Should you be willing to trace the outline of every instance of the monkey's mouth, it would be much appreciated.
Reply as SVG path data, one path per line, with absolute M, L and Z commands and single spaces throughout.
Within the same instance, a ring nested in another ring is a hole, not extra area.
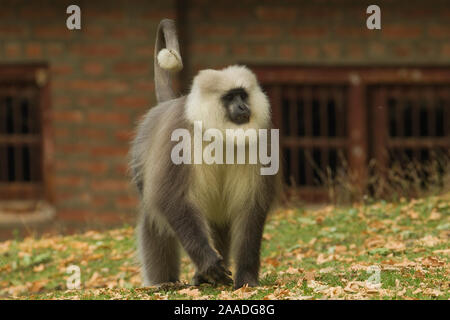
M 234 119 L 231 120 L 236 124 L 244 124 L 249 122 L 250 120 L 250 115 L 244 114 L 236 116 Z

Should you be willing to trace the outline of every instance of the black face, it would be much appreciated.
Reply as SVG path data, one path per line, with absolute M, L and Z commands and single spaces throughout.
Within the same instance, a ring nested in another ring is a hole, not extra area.
M 223 104 L 227 111 L 227 115 L 230 121 L 237 124 L 243 124 L 249 122 L 251 113 L 249 108 L 247 104 L 248 96 L 247 92 L 242 88 L 236 88 L 230 90 L 224 94 L 221 98 Z

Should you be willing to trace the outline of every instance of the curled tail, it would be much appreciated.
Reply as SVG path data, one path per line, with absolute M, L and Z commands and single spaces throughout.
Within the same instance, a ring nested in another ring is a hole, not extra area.
M 156 39 L 155 50 L 154 66 L 155 86 L 156 96 L 158 103 L 176 98 L 175 94 L 171 86 L 171 74 L 180 71 L 183 67 L 181 56 L 179 52 L 179 44 L 174 21 L 169 19 L 162 19 L 158 27 Z

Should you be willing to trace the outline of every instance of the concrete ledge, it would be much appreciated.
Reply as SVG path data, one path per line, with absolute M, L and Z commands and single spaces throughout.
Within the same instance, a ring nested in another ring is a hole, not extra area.
M 34 226 L 44 224 L 52 221 L 55 215 L 55 210 L 53 206 L 44 201 L 28 201 L 30 200 L 18 201 L 0 201 L 0 228 L 6 228 L 26 226 Z

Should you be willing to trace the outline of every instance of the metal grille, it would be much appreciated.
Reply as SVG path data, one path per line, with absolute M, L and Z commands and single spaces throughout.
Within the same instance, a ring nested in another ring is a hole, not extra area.
M 447 153 L 450 148 L 450 85 L 388 85 L 369 88 L 372 104 L 372 113 L 375 119 L 373 132 L 374 140 L 374 156 L 382 167 L 390 167 L 394 161 L 408 162 L 413 160 L 422 163 L 431 160 L 434 156 Z
M 0 183 L 1 191 L 0 198 L 24 198 L 35 197 L 42 187 L 42 137 L 41 132 L 42 130 L 41 111 L 39 107 L 38 87 L 29 85 L 0 85 Z
M 417 162 L 420 166 L 438 152 L 446 153 L 443 158 L 448 165 L 450 146 L 450 67 L 355 67 L 273 66 L 254 66 L 253 68 L 266 91 L 271 102 L 274 125 L 280 129 L 284 164 L 285 181 L 296 189 L 303 199 L 310 201 L 324 200 L 328 198 L 324 183 L 338 173 L 348 173 L 348 184 L 354 192 L 364 194 L 375 176 L 370 176 L 374 171 L 373 162 L 381 169 L 381 179 L 395 162 L 410 163 Z
M 282 155 L 284 162 L 283 166 L 285 182 L 291 186 L 307 189 L 311 192 L 318 190 L 325 184 L 327 179 L 333 179 L 338 169 L 345 160 L 346 150 L 348 144 L 346 127 L 347 85 L 332 85 L 323 84 L 319 85 L 291 85 L 271 87 L 265 89 L 272 92 L 276 90 L 281 103 L 279 112 Z

